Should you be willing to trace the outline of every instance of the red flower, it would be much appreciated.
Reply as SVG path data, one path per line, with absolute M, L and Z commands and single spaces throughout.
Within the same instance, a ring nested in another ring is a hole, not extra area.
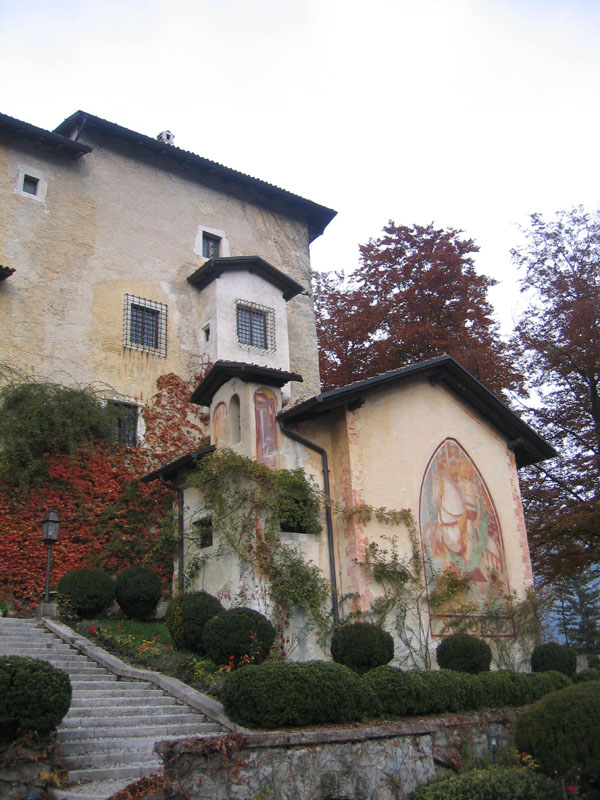
M 571 793 L 573 793 L 575 791 L 575 787 L 571 785 L 567 787 L 567 791 Z
M 97 633 L 97 629 L 95 626 L 91 626 L 89 629 L 89 633 L 91 634 L 95 634 Z
M 124 630 L 121 628 L 123 627 L 119 625 L 118 628 L 119 632 L 120 631 Z

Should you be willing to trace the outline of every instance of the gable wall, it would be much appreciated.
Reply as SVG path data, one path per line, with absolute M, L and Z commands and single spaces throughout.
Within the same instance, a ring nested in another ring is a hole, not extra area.
M 363 406 L 354 411 L 338 410 L 297 426 L 298 431 L 327 449 L 330 456 L 332 495 L 335 501 L 347 507 L 365 505 L 396 510 L 410 508 L 418 527 L 421 486 L 430 460 L 441 443 L 447 438 L 456 439 L 472 460 L 488 490 L 498 515 L 505 550 L 509 589 L 522 596 L 531 583 L 531 570 L 514 457 L 501 436 L 484 420 L 441 385 L 432 386 L 427 381 L 370 391 Z M 385 525 L 374 520 L 366 524 L 356 519 L 345 520 L 334 515 L 338 579 L 340 594 L 355 592 L 360 596 L 359 606 L 366 610 L 379 592 L 377 584 L 366 582 L 364 572 L 355 562 L 364 560 L 365 547 L 373 540 L 389 551 L 389 542 L 385 537 L 398 536 L 400 555 L 411 556 L 411 546 L 405 526 Z M 323 572 L 327 573 L 327 561 L 323 561 Z

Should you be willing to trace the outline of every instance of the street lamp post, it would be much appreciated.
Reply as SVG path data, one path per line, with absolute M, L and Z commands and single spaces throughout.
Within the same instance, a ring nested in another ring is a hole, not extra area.
M 47 561 L 45 591 L 45 603 L 49 604 L 50 570 L 52 545 L 59 540 L 59 532 L 60 524 L 57 516 L 54 511 L 49 511 L 44 519 L 42 523 L 42 540 L 47 546 Z

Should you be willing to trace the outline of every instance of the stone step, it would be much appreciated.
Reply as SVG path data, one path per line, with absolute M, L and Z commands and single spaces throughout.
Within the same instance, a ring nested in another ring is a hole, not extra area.
M 91 726 L 95 728 L 109 727 L 115 729 L 122 727 L 134 727 L 136 719 L 139 728 L 143 728 L 149 720 L 154 726 L 164 724 L 190 723 L 198 719 L 199 715 L 191 711 L 186 711 L 170 713 L 166 710 L 148 717 L 141 715 L 139 717 L 114 714 L 102 715 L 97 713 L 74 716 L 67 714 L 59 727 L 64 730 Z
M 192 713 L 195 717 L 200 716 L 195 712 L 190 712 L 185 706 L 175 703 L 171 704 L 151 705 L 149 700 L 145 700 L 144 705 L 129 706 L 97 705 L 86 705 L 72 706 L 64 719 L 66 720 L 77 719 L 84 721 L 91 718 L 100 717 L 110 717 L 115 718 L 116 714 L 119 718 L 126 717 L 134 717 L 142 720 L 159 716 L 179 716 L 183 713 Z
M 88 705 L 82 704 L 71 707 L 64 720 L 75 718 L 86 719 L 93 717 L 104 717 L 108 716 L 119 717 L 136 717 L 142 720 L 147 717 L 160 715 L 165 716 L 181 715 L 183 713 L 191 713 L 196 717 L 201 715 L 182 704 L 176 702 L 154 705 L 152 698 L 146 698 L 136 704 L 122 704 L 100 705 L 92 704 Z
M 85 783 L 80 785 L 76 785 L 66 790 L 58 789 L 53 789 L 53 796 L 54 800 L 106 800 L 125 787 L 130 781 L 126 779 L 107 779 L 96 781 L 92 783 Z
M 68 771 L 69 788 L 53 791 L 54 800 L 105 800 L 133 781 L 161 770 L 161 761 L 153 750 L 157 741 L 179 738 L 213 736 L 224 731 L 223 725 L 208 720 L 206 716 L 185 704 L 186 691 L 182 692 L 177 681 L 173 681 L 174 695 L 167 694 L 152 681 L 121 678 L 67 643 L 73 634 L 64 630 L 65 640 L 30 621 L 12 621 L 5 624 L 0 618 L 0 654 L 13 654 L 46 660 L 69 674 L 73 690 L 71 708 L 57 729 L 57 736 Z M 111 666 L 115 660 L 94 646 L 90 652 L 100 652 L 100 662 Z
M 130 706 L 136 708 L 143 702 L 147 703 L 151 702 L 153 706 L 164 706 L 179 705 L 178 701 L 174 698 L 160 693 L 160 690 L 148 690 L 150 694 L 141 692 L 123 695 L 118 698 L 118 706 L 120 711 Z M 114 708 L 115 695 L 103 695 L 97 696 L 97 693 L 86 695 L 82 694 L 72 698 L 71 705 L 71 709 L 83 707 L 87 708 L 92 707 L 106 707 Z
M 143 691 L 144 695 L 146 691 L 159 691 L 154 685 L 141 681 L 135 683 L 119 680 L 111 683 L 110 686 L 100 689 L 96 688 L 93 693 L 94 697 L 99 698 L 106 697 L 133 699 Z M 73 697 L 82 697 L 81 692 L 85 687 L 85 681 L 77 685 L 78 694 Z M 137 683 L 143 684 L 141 690 L 137 685 Z
M 150 775 L 160 770 L 162 766 L 160 760 L 156 760 L 149 761 L 144 761 L 139 763 L 116 765 L 106 767 L 88 768 L 69 770 L 69 780 L 73 782 L 86 781 L 93 782 L 109 779 L 128 779 L 128 782 L 132 782 L 137 779 Z
M 175 736 L 199 736 L 203 734 L 212 734 L 223 730 L 217 723 L 187 722 L 185 723 L 159 724 L 126 727 L 122 726 L 112 732 L 119 738 L 130 736 L 139 737 L 141 733 L 150 736 L 155 736 L 155 742 Z M 56 733 L 58 741 L 62 747 L 62 743 L 91 739 L 112 738 L 107 736 L 108 726 L 102 727 L 66 728 L 61 725 Z
M 116 752 L 130 752 L 148 749 L 152 752 L 157 741 L 156 737 L 147 735 L 145 730 L 139 737 L 99 738 L 61 742 L 61 752 L 64 757 L 70 757 L 81 756 L 85 754 L 112 754 Z M 188 738 L 189 734 L 185 733 L 177 735 L 169 735 L 169 740 Z M 198 736 L 210 736 L 214 731 L 205 731 Z

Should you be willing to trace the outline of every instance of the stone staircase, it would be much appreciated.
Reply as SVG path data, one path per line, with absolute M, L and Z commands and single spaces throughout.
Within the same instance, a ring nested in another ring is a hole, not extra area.
M 0 655 L 21 655 L 45 660 L 69 673 L 73 691 L 71 708 L 57 729 L 57 737 L 68 772 L 69 790 L 55 790 L 56 800 L 104 800 L 133 781 L 161 770 L 161 763 L 154 751 L 154 744 L 160 740 L 225 734 L 236 728 L 227 721 L 219 704 L 179 682 L 161 675 L 130 667 L 60 624 L 45 619 L 43 626 L 35 621 L 0 618 Z M 211 713 L 212 720 L 202 713 L 203 709 Z

